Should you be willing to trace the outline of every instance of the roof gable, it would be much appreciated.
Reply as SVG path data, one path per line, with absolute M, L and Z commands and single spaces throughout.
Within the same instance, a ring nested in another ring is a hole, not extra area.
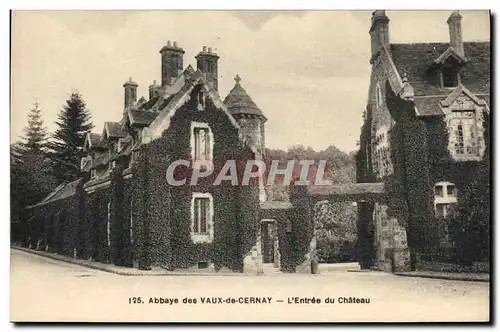
M 465 63 L 467 61 L 465 57 L 460 56 L 450 45 L 447 50 L 440 55 L 434 62 L 436 64 L 441 65 L 443 64 L 451 57 L 455 59 L 461 64 Z
M 89 133 L 91 132 L 87 133 L 86 139 L 84 144 L 84 148 L 87 149 L 94 149 L 105 148 L 105 145 L 103 144 L 101 135 L 100 135 L 96 133 Z
M 197 71 L 186 80 L 184 85 L 177 94 L 170 96 L 170 101 L 161 109 L 160 113 L 151 124 L 151 125 L 143 130 L 143 142 L 147 143 L 148 142 L 160 138 L 164 131 L 169 128 L 171 119 L 180 107 L 190 100 L 191 96 L 191 93 L 196 85 L 202 84 L 202 88 L 206 91 L 207 96 L 213 103 L 216 108 L 224 112 L 228 117 L 231 123 L 234 127 L 239 129 L 239 126 L 237 122 L 222 102 L 216 90 L 214 89 L 212 84 L 205 79 L 203 74 L 201 71 Z
M 133 110 L 129 109 L 128 112 L 128 116 L 130 123 L 131 126 L 142 127 L 149 126 L 154 120 L 158 115 L 158 113 L 152 111 L 142 110 Z
M 121 124 L 118 122 L 105 122 L 105 131 L 108 139 L 109 138 L 122 138 L 126 136 L 127 135 L 125 131 L 122 128 Z
M 450 93 L 446 99 L 440 102 L 441 106 L 446 107 L 448 107 L 453 104 L 453 103 L 461 94 L 465 94 L 467 96 L 475 103 L 480 106 L 487 106 L 487 103 L 483 100 L 481 100 L 469 91 L 466 87 L 461 84 L 457 87 L 457 88 Z

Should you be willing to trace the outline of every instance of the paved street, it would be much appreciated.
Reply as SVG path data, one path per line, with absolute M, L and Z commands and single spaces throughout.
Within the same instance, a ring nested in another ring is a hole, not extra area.
M 347 272 L 341 269 L 320 275 L 230 276 L 122 276 L 69 264 L 16 250 L 11 250 L 11 320 L 16 321 L 219 321 L 483 321 L 489 320 L 489 283 L 399 277 L 379 272 Z M 227 298 L 234 298 L 236 303 L 201 304 L 201 299 L 206 297 Z M 289 304 L 296 297 L 321 299 L 321 303 Z M 271 298 L 271 303 L 245 304 L 237 301 L 254 301 L 243 297 Z M 370 303 L 339 303 L 339 298 L 350 298 L 369 299 Z M 165 304 L 148 303 L 150 297 L 170 302 L 178 298 L 179 303 Z M 142 303 L 128 304 L 131 297 L 141 297 Z M 184 298 L 196 299 L 197 303 L 183 304 Z M 326 298 L 334 299 L 336 303 L 325 303 Z

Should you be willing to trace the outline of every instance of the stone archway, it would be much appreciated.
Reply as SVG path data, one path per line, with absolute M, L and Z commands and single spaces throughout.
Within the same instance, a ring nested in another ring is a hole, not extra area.
M 358 203 L 358 219 L 357 223 L 359 258 L 360 269 L 369 269 L 373 267 L 388 272 L 394 272 L 407 270 L 409 266 L 409 257 L 405 231 L 394 218 L 388 218 L 387 213 L 385 183 L 351 183 L 318 188 L 312 187 L 308 189 L 311 211 L 317 203 L 322 201 L 337 202 L 349 201 Z M 316 248 L 311 245 L 310 257 L 316 257 Z M 312 243 L 316 244 L 316 224 L 314 233 Z

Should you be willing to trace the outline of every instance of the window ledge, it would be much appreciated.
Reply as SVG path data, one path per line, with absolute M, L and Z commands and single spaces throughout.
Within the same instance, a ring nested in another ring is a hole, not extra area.
M 479 156 L 475 156 L 459 155 L 454 155 L 452 156 L 455 161 L 481 161 L 482 159 L 483 158 Z
M 213 235 L 211 234 L 207 234 L 191 233 L 191 239 L 193 242 L 194 243 L 211 243 L 213 240 Z

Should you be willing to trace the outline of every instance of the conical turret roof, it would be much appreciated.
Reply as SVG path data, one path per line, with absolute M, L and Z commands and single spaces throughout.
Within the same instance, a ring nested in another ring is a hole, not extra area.
M 226 97 L 224 101 L 224 105 L 225 105 L 232 115 L 246 114 L 260 116 L 265 118 L 264 114 L 258 107 L 247 93 L 245 89 L 240 84 L 241 79 L 238 74 L 235 78 L 236 84 Z

